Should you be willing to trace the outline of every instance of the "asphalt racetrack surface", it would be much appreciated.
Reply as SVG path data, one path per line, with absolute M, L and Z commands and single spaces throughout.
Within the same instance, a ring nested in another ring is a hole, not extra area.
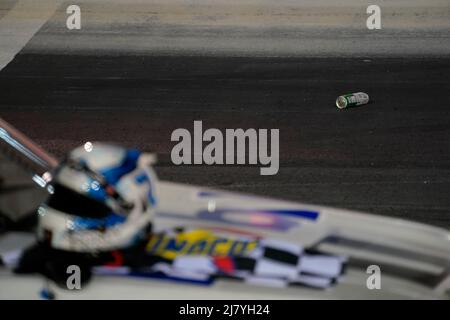
M 378 214 L 411 219 L 447 228 L 450 224 L 450 59 L 444 58 L 277 58 L 123 55 L 112 56 L 58 55 L 21 53 L 0 74 L 0 109 L 3 117 L 57 156 L 63 156 L 66 151 L 87 141 L 107 140 L 156 152 L 159 157 L 158 172 L 161 179 L 209 186 L 317 204 L 360 210 Z M 280 129 L 280 170 L 276 176 L 260 176 L 258 166 L 175 166 L 170 163 L 170 151 L 175 144 L 170 139 L 172 131 L 178 128 L 186 128 L 193 132 L 193 120 L 203 120 L 203 128 L 276 128 Z M 341 93 L 364 91 L 370 95 L 371 103 L 355 109 L 337 110 L 334 99 Z

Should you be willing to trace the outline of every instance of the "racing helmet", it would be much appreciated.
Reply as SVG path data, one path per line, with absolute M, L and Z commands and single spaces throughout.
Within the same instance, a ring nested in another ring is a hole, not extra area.
M 147 237 L 150 232 L 156 206 L 155 185 L 157 177 L 151 167 L 155 157 L 151 154 L 142 153 L 137 150 L 124 148 L 116 145 L 97 142 L 89 143 L 73 150 L 55 171 L 54 176 L 48 189 L 51 194 L 45 203 L 38 208 L 38 225 L 37 232 L 39 242 L 47 244 L 52 248 L 65 251 L 91 253 L 102 252 L 130 247 Z

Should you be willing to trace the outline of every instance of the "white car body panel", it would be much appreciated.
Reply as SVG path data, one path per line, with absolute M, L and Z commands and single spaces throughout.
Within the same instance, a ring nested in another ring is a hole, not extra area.
M 217 280 L 211 285 L 188 284 L 165 280 L 110 276 L 95 276 L 86 287 L 76 291 L 71 291 L 52 286 L 57 298 L 64 299 L 406 299 L 449 299 L 450 233 L 446 230 L 417 223 L 337 209 L 269 199 L 162 181 L 158 186 L 157 193 L 159 201 L 155 224 L 158 228 L 188 227 L 226 230 L 230 229 L 230 233 L 241 231 L 300 244 L 309 247 L 330 236 L 340 239 L 342 245 L 323 243 L 318 246 L 322 250 L 344 254 L 361 262 L 356 266 L 349 265 L 348 271 L 340 283 L 326 290 L 320 290 L 303 287 L 276 288 L 258 286 L 226 280 Z M 41 276 L 15 275 L 5 268 L 0 271 L 0 299 L 37 299 L 45 282 Z M 267 217 L 276 216 L 291 225 L 287 230 L 279 230 L 266 226 L 248 225 L 252 212 L 258 213 L 264 210 L 305 210 L 319 212 L 316 220 L 288 215 L 263 213 Z M 381 289 L 369 290 L 366 285 L 367 277 L 366 269 L 370 263 L 379 263 L 382 271 Z M 0 238 L 0 252 L 12 249 L 10 242 L 26 244 L 34 240 L 31 235 L 9 234 L 10 239 Z M 214 220 L 218 213 L 225 209 L 233 213 L 222 216 L 233 221 L 220 221 Z M 398 273 L 383 272 L 385 262 L 396 269 Z M 415 277 L 423 278 L 427 281 L 416 281 Z M 204 217 L 209 213 L 213 219 Z M 20 237 L 13 241 L 11 237 Z M 412 276 L 403 276 L 412 272 Z M 204 213 L 199 218 L 199 211 Z

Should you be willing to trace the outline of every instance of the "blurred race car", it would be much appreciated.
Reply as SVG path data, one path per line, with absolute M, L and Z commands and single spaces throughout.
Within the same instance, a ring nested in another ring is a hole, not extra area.
M 0 237 L 0 256 L 4 265 L 0 270 L 0 299 L 21 298 L 142 299 L 380 299 L 420 298 L 425 299 L 450 299 L 450 233 L 446 230 L 408 221 L 325 207 L 271 199 L 158 180 L 152 167 L 156 156 L 112 144 L 93 142 L 75 149 L 59 162 L 2 119 L 0 125 L 1 148 L 12 169 L 2 171 L 3 182 L 0 193 L 0 211 L 9 223 Z M 33 232 L 9 231 L 25 217 L 35 217 L 37 224 Z M 80 289 L 69 286 L 69 266 L 77 266 L 81 271 Z M 15 180 L 26 181 L 27 174 L 35 183 L 34 188 L 28 183 L 13 184 Z

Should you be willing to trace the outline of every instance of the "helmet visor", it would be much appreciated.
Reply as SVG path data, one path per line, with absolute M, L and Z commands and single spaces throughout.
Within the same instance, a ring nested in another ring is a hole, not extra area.
M 104 218 L 112 213 L 112 209 L 108 205 L 86 195 L 77 192 L 58 183 L 53 184 L 54 192 L 47 201 L 47 205 L 52 208 L 61 212 L 82 217 L 97 218 Z

